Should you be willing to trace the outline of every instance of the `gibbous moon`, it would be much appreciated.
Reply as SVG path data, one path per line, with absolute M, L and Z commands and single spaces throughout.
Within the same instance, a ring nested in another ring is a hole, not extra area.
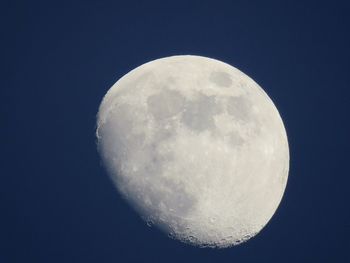
M 271 100 L 258 84 L 239 70 L 218 60 L 197 56 L 184 55 L 158 59 L 142 65 L 131 71 L 116 82 L 104 97 L 98 112 L 97 129 L 98 150 L 111 178 L 121 194 L 136 210 L 147 223 L 158 227 L 171 237 L 190 244 L 203 247 L 229 247 L 243 242 L 256 235 L 268 222 L 276 211 L 285 190 L 289 167 L 289 151 L 287 138 L 284 126 L 278 111 Z

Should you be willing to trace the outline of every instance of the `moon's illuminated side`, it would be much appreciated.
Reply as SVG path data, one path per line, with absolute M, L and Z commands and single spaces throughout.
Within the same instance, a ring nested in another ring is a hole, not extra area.
M 159 227 L 176 239 L 199 246 L 226 247 L 243 242 L 257 234 L 267 223 L 273 215 L 280 202 L 286 186 L 289 166 L 289 152 L 287 138 L 283 123 L 277 110 L 267 94 L 249 77 L 237 69 L 220 61 L 200 56 L 173 56 L 152 61 L 133 70 L 120 79 L 108 92 L 101 103 L 98 115 L 97 129 L 98 147 L 105 165 L 118 190 L 136 209 L 146 221 Z

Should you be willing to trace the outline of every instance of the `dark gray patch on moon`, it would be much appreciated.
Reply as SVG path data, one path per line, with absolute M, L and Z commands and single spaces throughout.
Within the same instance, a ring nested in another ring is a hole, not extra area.
M 234 133 L 232 132 L 229 136 L 229 144 L 233 147 L 235 148 L 240 146 L 244 144 L 244 140 L 243 139 L 238 133 Z
M 228 114 L 232 115 L 235 119 L 245 122 L 251 121 L 250 120 L 250 119 L 252 111 L 250 102 L 245 98 L 243 97 L 231 97 L 228 99 L 227 106 L 227 110 Z
M 210 76 L 210 81 L 221 87 L 227 87 L 231 86 L 232 82 L 230 75 L 231 74 L 229 74 L 225 72 L 219 71 L 214 71 L 216 72 L 212 72 Z
M 207 130 L 211 130 L 215 128 L 214 115 L 221 112 L 220 104 L 219 106 L 215 101 L 215 97 L 211 96 L 206 96 L 201 94 L 197 100 L 193 101 L 189 101 L 186 103 L 184 111 L 182 115 L 182 122 L 188 127 L 193 130 L 200 131 Z
M 169 118 L 175 115 L 180 112 L 183 108 L 183 107 L 185 100 L 184 98 L 179 92 L 165 88 L 158 93 L 150 96 L 147 100 L 148 107 L 150 112 L 157 120 L 161 120 Z

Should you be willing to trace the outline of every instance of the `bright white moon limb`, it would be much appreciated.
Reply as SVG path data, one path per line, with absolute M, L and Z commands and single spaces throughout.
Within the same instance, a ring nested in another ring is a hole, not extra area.
M 267 223 L 276 211 L 285 190 L 289 167 L 289 151 L 287 138 L 284 126 L 276 107 L 264 91 L 249 77 L 237 69 L 220 61 L 200 56 L 174 56 L 151 61 L 133 70 L 121 78 L 108 92 L 101 103 L 98 115 L 97 128 L 98 148 L 105 165 L 118 190 L 146 221 L 156 225 L 171 236 L 184 242 L 199 246 L 222 247 L 229 247 L 245 241 L 257 234 Z

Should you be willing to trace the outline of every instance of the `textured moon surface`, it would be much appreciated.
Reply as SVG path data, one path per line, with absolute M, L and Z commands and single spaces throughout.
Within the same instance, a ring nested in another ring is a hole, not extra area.
M 141 65 L 118 80 L 106 94 L 99 108 L 96 132 L 99 152 L 107 171 L 120 193 L 136 210 L 147 223 L 158 227 L 171 237 L 190 244 L 203 247 L 229 247 L 243 242 L 256 235 L 268 222 L 275 212 L 282 198 L 287 182 L 289 166 L 289 148 L 285 129 L 278 111 L 271 100 L 258 84 L 239 70 L 218 60 L 197 56 L 184 55 L 163 58 Z

